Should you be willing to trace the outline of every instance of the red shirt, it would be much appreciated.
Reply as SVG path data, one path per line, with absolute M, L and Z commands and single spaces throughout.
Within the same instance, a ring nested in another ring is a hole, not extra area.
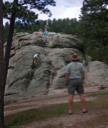
M 36 57 L 32 60 L 34 60 L 34 62 L 38 62 L 38 58 Z

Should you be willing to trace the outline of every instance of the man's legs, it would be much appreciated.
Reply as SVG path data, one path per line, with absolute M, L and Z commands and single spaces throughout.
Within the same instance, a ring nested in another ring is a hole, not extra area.
M 69 100 L 68 98 L 69 107 L 69 111 L 68 111 L 70 114 L 73 113 L 73 102 L 74 94 L 69 94 Z
M 87 110 L 86 109 L 85 96 L 84 94 L 79 94 L 82 106 L 82 112 L 86 112 Z

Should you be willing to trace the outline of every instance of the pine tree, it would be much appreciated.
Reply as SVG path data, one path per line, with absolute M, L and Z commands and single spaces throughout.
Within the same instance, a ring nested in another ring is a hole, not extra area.
M 86 41 L 90 43 L 88 45 L 92 47 L 89 49 L 91 52 L 91 49 L 95 51 L 94 57 L 99 60 L 104 60 L 103 55 L 103 53 L 107 45 L 108 39 L 107 32 L 108 34 L 108 7 L 107 9 L 108 5 L 108 1 L 106 0 L 84 0 L 82 9 L 81 9 L 82 11 L 81 20 L 83 37 L 85 37 Z M 108 56 L 107 54 L 106 56 Z

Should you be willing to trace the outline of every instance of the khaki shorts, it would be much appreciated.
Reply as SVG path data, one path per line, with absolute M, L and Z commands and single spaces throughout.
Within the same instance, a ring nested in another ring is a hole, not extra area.
M 81 79 L 72 79 L 74 80 L 70 80 L 68 86 L 68 93 L 70 94 L 74 94 L 76 90 L 78 94 L 83 94 L 84 93 L 83 80 Z

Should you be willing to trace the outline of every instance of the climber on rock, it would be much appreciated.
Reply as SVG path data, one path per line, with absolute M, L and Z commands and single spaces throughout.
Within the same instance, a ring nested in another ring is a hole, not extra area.
M 33 59 L 31 67 L 33 69 L 39 64 L 40 60 L 40 53 L 36 53 L 33 55 Z
M 44 36 L 48 37 L 48 31 L 46 29 L 44 32 Z

